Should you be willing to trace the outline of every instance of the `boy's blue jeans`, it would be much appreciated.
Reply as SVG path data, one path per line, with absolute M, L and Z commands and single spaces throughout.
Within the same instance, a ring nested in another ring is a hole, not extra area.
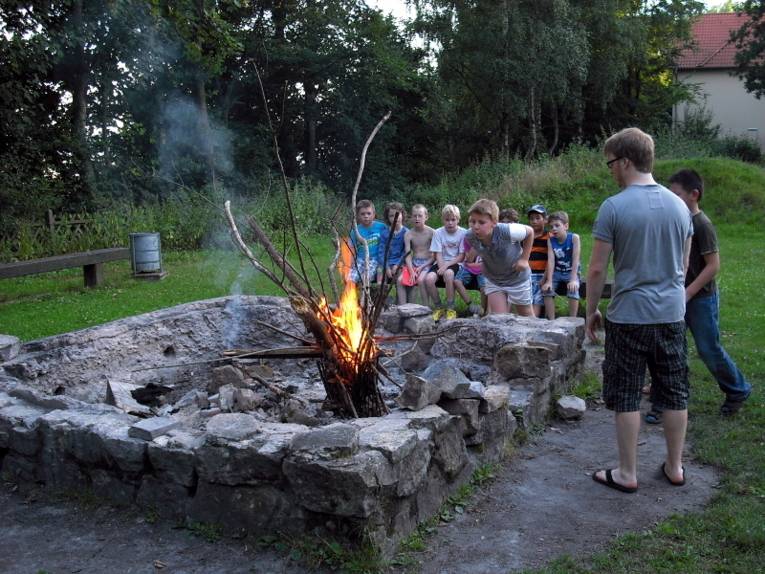
M 719 326 L 719 295 L 716 291 L 712 296 L 694 298 L 686 304 L 685 320 L 687 328 L 691 331 L 700 357 L 716 380 L 720 388 L 731 401 L 742 401 L 748 398 L 751 391 L 751 386 L 734 362 L 723 348 L 720 341 Z

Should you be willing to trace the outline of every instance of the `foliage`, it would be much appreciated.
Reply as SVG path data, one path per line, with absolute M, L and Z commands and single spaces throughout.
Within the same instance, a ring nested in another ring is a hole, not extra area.
M 172 200 L 147 203 L 137 206 L 128 203 L 108 205 L 97 211 L 64 214 L 52 233 L 42 222 L 17 218 L 0 238 L 0 261 L 23 260 L 86 250 L 127 245 L 130 232 L 160 232 L 162 248 L 167 251 L 190 250 L 206 247 L 229 246 L 228 229 L 222 213 L 223 197 L 214 202 L 196 194 L 179 193 Z M 342 201 L 325 187 L 309 180 L 300 180 L 291 186 L 292 205 L 301 233 L 309 234 L 328 231 L 332 217 L 340 230 L 347 229 L 351 223 L 336 213 Z M 287 227 L 287 208 L 283 190 L 269 187 L 260 192 L 256 199 L 233 198 L 235 212 L 252 216 L 264 230 L 277 235 Z M 84 226 L 74 223 L 85 220 Z M 241 228 L 246 234 L 246 223 Z M 347 207 L 341 214 L 347 215 Z
M 738 75 L 744 80 L 744 84 L 747 90 L 755 95 L 758 99 L 765 96 L 765 3 L 760 0 L 747 0 L 741 3 L 740 8 L 749 18 L 742 24 L 741 28 L 730 35 L 735 42 L 737 51 L 735 57 Z
M 153 205 L 174 199 L 181 187 L 213 199 L 232 189 L 247 200 L 257 198 L 264 182 L 278 172 L 271 125 L 288 178 L 316 180 L 345 197 L 354 185 L 360 151 L 367 134 L 388 109 L 394 113 L 370 148 L 360 195 L 374 198 L 407 196 L 412 186 L 422 186 L 428 202 L 441 203 L 443 188 L 431 187 L 445 173 L 494 160 L 509 162 L 557 153 L 576 142 L 595 142 L 603 132 L 630 124 L 666 124 L 668 106 L 684 94 L 668 71 L 673 55 L 686 41 L 689 20 L 700 4 L 689 0 L 554 0 L 489 3 L 436 0 L 416 2 L 416 18 L 406 30 L 362 0 L 276 2 L 189 0 L 20 0 L 0 4 L 0 162 L 0 225 L 7 230 L 17 218 L 41 218 L 45 211 L 93 212 L 115 204 Z M 428 44 L 421 48 L 411 37 L 418 31 Z

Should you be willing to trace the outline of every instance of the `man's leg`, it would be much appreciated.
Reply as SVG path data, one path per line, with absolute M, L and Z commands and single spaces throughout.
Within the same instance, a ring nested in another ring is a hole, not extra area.
M 640 428 L 640 411 L 634 411 L 632 412 L 619 412 L 615 413 L 615 421 L 618 451 L 619 455 L 619 466 L 613 473 L 614 480 L 619 483 L 625 486 L 637 486 L 637 450 L 638 436 Z
M 684 410 L 665 410 L 663 413 L 663 424 L 665 437 L 667 448 L 667 458 L 664 469 L 666 473 L 673 482 L 680 482 L 685 479 L 682 468 L 682 458 L 687 426 L 687 409 Z
M 696 297 L 687 303 L 685 319 L 687 325 L 693 336 L 700 357 L 710 372 L 715 378 L 720 388 L 729 400 L 739 402 L 746 400 L 751 392 L 751 386 L 733 361 L 721 345 L 719 331 L 719 299 L 717 293 L 707 297 Z

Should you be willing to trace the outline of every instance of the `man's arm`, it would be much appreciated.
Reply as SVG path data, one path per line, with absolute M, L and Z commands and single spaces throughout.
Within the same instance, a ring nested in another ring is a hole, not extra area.
M 589 338 L 594 342 L 598 341 L 596 331 L 600 325 L 601 321 L 601 317 L 598 306 L 606 279 L 609 260 L 612 252 L 612 244 L 606 242 L 595 238 L 594 242 L 587 273 L 587 308 L 586 331 Z
M 720 261 L 719 252 L 714 252 L 704 255 L 705 266 L 692 283 L 687 286 L 685 290 L 686 296 L 686 301 L 692 299 L 704 286 L 715 278 L 720 268 Z M 685 267 L 687 272 L 687 263 Z

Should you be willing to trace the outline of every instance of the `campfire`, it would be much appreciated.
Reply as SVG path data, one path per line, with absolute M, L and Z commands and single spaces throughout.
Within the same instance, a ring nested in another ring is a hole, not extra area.
M 298 262 L 297 267 L 290 263 L 284 253 L 279 251 L 264 231 L 252 217 L 246 219 L 255 239 L 281 273 L 281 277 L 257 258 L 243 240 L 231 211 L 230 201 L 225 203 L 225 210 L 234 242 L 254 266 L 287 294 L 291 306 L 313 337 L 313 341 L 290 335 L 301 342 L 301 346 L 290 349 L 230 352 L 226 355 L 242 357 L 268 356 L 280 358 L 317 356 L 319 370 L 327 395 L 327 407 L 342 416 L 350 418 L 383 416 L 388 410 L 378 384 L 380 375 L 387 376 L 379 361 L 382 351 L 375 340 L 374 331 L 392 283 L 385 278 L 373 298 L 367 274 L 360 269 L 363 279 L 360 293 L 354 283 L 346 281 L 342 295 L 338 296 L 336 274 L 345 278 L 352 262 L 356 261 L 346 240 L 341 240 L 336 227 L 334 234 L 336 255 L 328 270 L 328 279 L 337 303 L 331 304 L 319 278 L 320 289 L 314 289 L 315 282 L 307 275 L 305 258 L 291 206 L 289 187 L 284 177 L 284 189 L 286 196 L 293 241 Z M 359 170 L 351 201 L 352 213 L 368 147 L 371 141 L 388 118 L 389 113 L 377 125 L 367 140 L 362 152 Z M 364 261 L 369 261 L 368 247 L 364 238 L 358 235 L 354 217 L 354 228 L 360 247 L 366 251 Z M 310 259 L 314 269 L 318 269 L 314 261 Z

